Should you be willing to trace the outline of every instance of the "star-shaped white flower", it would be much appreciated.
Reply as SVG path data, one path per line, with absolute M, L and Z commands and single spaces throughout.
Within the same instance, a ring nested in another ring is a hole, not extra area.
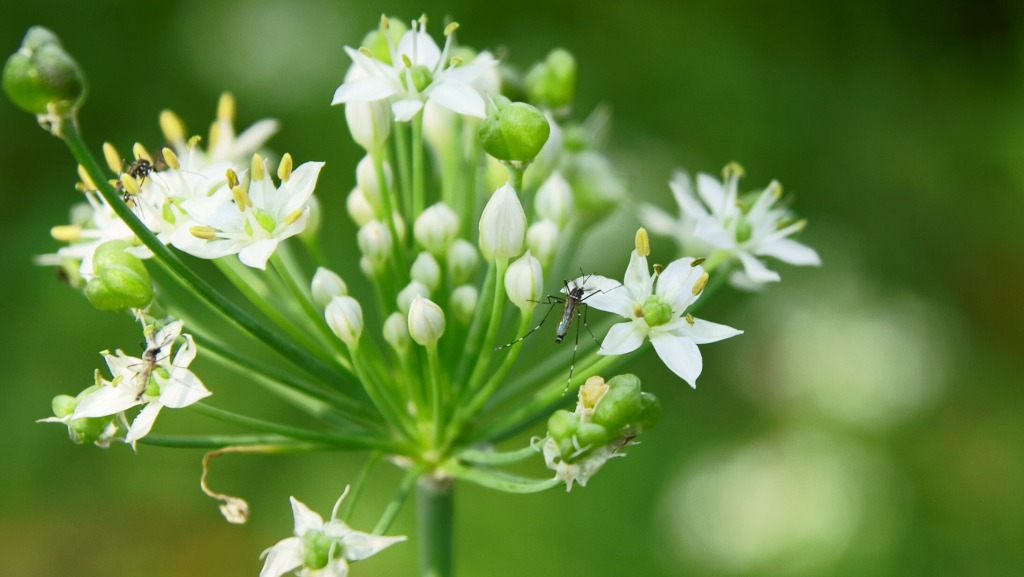
M 182 203 L 182 207 L 200 226 L 191 228 L 192 238 L 175 237 L 175 247 L 197 257 L 210 259 L 237 254 L 242 264 L 262 270 L 280 242 L 305 230 L 308 223 L 311 207 L 310 202 L 323 162 L 306 162 L 294 170 L 288 179 L 276 187 L 264 168 L 261 175 L 253 176 L 247 191 L 236 185 L 234 195 L 225 197 L 219 192 L 206 198 Z
M 674 217 L 658 207 L 648 203 L 641 204 L 639 208 L 639 218 L 650 231 L 656 234 L 675 238 L 681 254 L 708 254 L 711 246 L 696 236 L 697 227 L 701 216 L 707 216 L 707 212 L 698 200 L 693 190 L 691 178 L 687 172 L 680 170 L 674 173 L 669 185 L 679 209 L 679 217 Z
M 138 405 L 144 405 L 128 429 L 124 441 L 133 445 L 150 431 L 162 408 L 184 408 L 212 394 L 192 371 L 187 368 L 196 355 L 196 347 L 191 335 L 183 335 L 185 342 L 171 360 L 174 341 L 181 335 L 183 321 L 173 321 L 155 334 L 152 326 L 146 327 L 146 348 L 142 358 L 129 356 L 119 349 L 113 355 L 107 351 L 102 352 L 113 378 L 94 391 L 84 396 L 78 403 L 70 419 L 116 415 Z
M 78 262 L 78 273 L 86 279 L 94 277 L 93 261 L 94 253 L 99 246 L 111 240 L 135 241 L 135 235 L 127 225 L 121 220 L 102 196 L 96 191 L 84 192 L 86 202 L 78 204 L 73 211 L 73 225 L 54 227 L 52 233 L 56 238 L 70 243 L 58 249 L 56 253 L 36 256 L 35 264 L 61 266 L 67 261 Z M 147 258 L 152 255 L 148 251 L 138 251 L 136 246 L 131 252 L 140 258 Z
M 403 35 L 397 46 L 393 45 L 389 35 L 390 63 L 380 61 L 372 56 L 368 50 L 344 47 L 354 63 L 345 81 L 336 91 L 331 104 L 389 99 L 397 121 L 409 121 L 419 112 L 428 100 L 457 113 L 480 118 L 485 117 L 485 102 L 473 83 L 496 67 L 497 61 L 486 51 L 480 53 L 470 62 L 461 63 L 450 60 L 455 24 L 446 29 L 446 41 L 443 51 L 415 20 L 410 29 Z
M 341 503 L 348 491 L 347 487 L 334 508 L 330 521 L 324 522 L 321 516 L 293 497 L 290 498 L 294 520 L 294 536 L 282 540 L 262 553 L 261 558 L 267 558 L 259 577 L 279 577 L 291 571 L 302 577 L 344 577 L 348 574 L 349 562 L 365 559 L 394 544 L 405 540 L 405 536 L 387 537 L 373 535 L 354 530 L 336 517 Z
M 640 256 L 634 249 L 622 283 L 597 275 L 580 278 L 573 282 L 583 287 L 587 296 L 585 302 L 588 306 L 623 316 L 628 321 L 612 326 L 601 345 L 600 355 L 623 355 L 639 348 L 645 339 L 650 340 L 658 355 L 668 368 L 694 387 L 702 369 L 702 358 L 697 345 L 719 341 L 743 333 L 738 329 L 694 318 L 684 312 L 699 297 L 709 276 L 694 258 L 685 258 L 674 261 L 659 274 L 650 274 L 646 256 Z

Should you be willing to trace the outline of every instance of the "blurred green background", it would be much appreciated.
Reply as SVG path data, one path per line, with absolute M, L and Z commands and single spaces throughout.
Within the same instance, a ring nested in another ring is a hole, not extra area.
M 747 331 L 739 338 L 706 347 L 701 387 L 694 392 L 653 361 L 632 367 L 665 404 L 665 419 L 626 459 L 614 460 L 584 489 L 516 497 L 464 486 L 457 493 L 457 564 L 460 575 L 930 575 L 1019 575 L 1024 569 L 1024 146 L 1024 5 L 1009 1 L 580 2 L 523 0 L 509 5 L 479 2 L 173 2 L 14 0 L 3 5 L 0 48 L 12 53 L 28 25 L 43 24 L 58 33 L 86 70 L 93 89 L 80 119 L 91 144 L 159 143 L 158 112 L 173 107 L 193 131 L 204 133 L 221 90 L 236 94 L 239 127 L 271 115 L 283 123 L 271 146 L 301 160 L 327 160 L 318 193 L 343 239 L 354 238 L 342 206 L 358 155 L 330 98 L 350 63 L 341 48 L 358 43 L 383 12 L 404 17 L 453 15 L 461 24 L 460 42 L 480 48 L 508 47 L 508 59 L 524 68 L 558 45 L 575 52 L 581 73 L 576 117 L 605 102 L 615 113 L 610 150 L 635 196 L 674 211 L 666 183 L 674 167 L 716 173 L 731 159 L 747 168 L 746 189 L 779 179 L 811 222 L 802 239 L 823 255 L 821 270 L 778 266 L 784 281 L 759 295 L 717 296 L 700 314 Z M 325 513 L 361 463 L 355 456 L 227 457 L 215 463 L 214 488 L 248 498 L 255 510 L 248 526 L 228 526 L 198 488 L 200 453 L 141 447 L 140 451 L 72 446 L 61 427 L 32 423 L 49 415 L 50 398 L 88 386 L 104 348 L 134 348 L 138 330 L 126 317 L 99 313 L 30 258 L 57 248 L 47 229 L 66 220 L 77 176 L 66 149 L 5 100 L 0 103 L 0 186 L 2 298 L 0 417 L 0 575 L 154 576 L 257 575 L 260 551 L 290 533 L 289 494 Z M 413 575 L 416 547 L 407 543 L 355 568 L 355 575 Z M 398 477 L 385 472 L 356 513 L 356 526 L 371 527 Z M 176 413 L 160 418 L 164 431 L 202 430 L 209 422 Z M 229 399 L 267 417 L 279 410 L 236 389 Z M 357 277 L 353 244 L 332 258 L 346 277 Z M 625 266 L 582 256 L 578 266 L 617 276 Z M 673 258 L 669 241 L 655 239 L 655 257 Z M 632 241 L 611 236 L 592 241 L 621 249 Z M 408 507 L 393 531 L 413 531 Z

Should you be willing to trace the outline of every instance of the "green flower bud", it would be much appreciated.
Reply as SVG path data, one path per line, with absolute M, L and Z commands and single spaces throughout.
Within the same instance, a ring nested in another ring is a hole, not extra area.
M 575 93 L 577 74 L 576 60 L 570 52 L 559 48 L 551 51 L 545 60 L 533 66 L 525 76 L 525 87 L 529 101 L 548 109 L 560 109 L 570 105 Z
M 95 276 L 86 283 L 85 294 L 90 303 L 99 310 L 122 311 L 132 308 L 143 308 L 151 302 L 153 297 L 153 289 L 147 269 L 141 259 L 125 251 L 131 246 L 125 240 L 114 240 L 102 244 L 95 250 L 93 263 Z
M 454 279 L 456 283 L 464 283 L 469 280 L 480 259 L 479 253 L 476 247 L 471 243 L 463 239 L 456 239 L 451 245 L 447 252 L 448 270 Z
M 608 443 L 611 439 L 613 435 L 610 434 L 608 429 L 601 425 L 596 423 L 591 422 L 589 423 L 580 423 L 576 436 L 577 442 L 580 447 L 589 447 L 593 448 L 602 446 Z
M 641 431 L 649 430 L 655 426 L 660 419 L 662 411 L 662 407 L 659 399 L 653 394 L 646 392 L 641 392 L 641 413 L 638 420 L 633 424 Z
M 63 48 L 58 38 L 49 30 L 36 26 L 28 30 L 18 51 L 9 57 L 4 67 L 2 82 L 5 93 L 19 108 L 36 115 L 56 114 L 63 116 L 74 113 L 84 100 L 88 90 L 84 75 L 78 64 Z
M 607 381 L 608 389 L 594 409 L 591 422 L 604 426 L 608 431 L 617 432 L 633 422 L 638 418 L 642 411 L 641 386 L 640 378 L 631 374 L 622 374 Z
M 59 418 L 65 417 L 73 413 L 78 401 L 76 398 L 69 395 L 57 395 L 52 400 L 51 405 L 54 415 Z
M 478 133 L 483 148 L 490 155 L 500 160 L 526 162 L 533 161 L 547 140 L 550 133 L 550 127 L 542 112 L 529 104 L 517 102 L 499 108 L 498 112 L 489 116 L 482 121 Z
M 406 318 L 402 313 L 394 312 L 385 320 L 382 331 L 384 340 L 400 355 L 404 355 L 408 348 L 409 342 L 409 336 Z
M 68 424 L 69 432 L 69 436 L 74 443 L 79 444 L 92 444 L 99 440 L 113 419 L 113 415 L 106 417 L 94 417 L 73 419 Z
M 557 440 L 569 439 L 578 432 L 579 424 L 579 420 L 575 414 L 563 409 L 559 410 L 552 414 L 548 421 L 548 432 L 551 437 Z

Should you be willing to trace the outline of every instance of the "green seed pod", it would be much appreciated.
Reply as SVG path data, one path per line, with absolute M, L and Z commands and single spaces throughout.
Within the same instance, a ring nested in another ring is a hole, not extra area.
M 610 434 L 608 429 L 596 423 L 581 423 L 576 436 L 579 446 L 584 447 L 599 447 L 608 443 L 614 435 Z
M 487 117 L 481 123 L 478 134 L 482 146 L 487 153 L 498 160 L 528 162 L 535 158 L 549 137 L 550 127 L 542 112 L 531 105 L 521 102 L 516 102 L 503 106 L 499 105 L 498 112 Z
M 660 401 L 655 395 L 647 392 L 641 392 L 641 412 L 638 419 L 634 424 L 641 431 L 647 431 L 654 427 L 660 419 L 662 408 Z
M 603 426 L 613 432 L 617 432 L 637 419 L 642 412 L 641 389 L 641 382 L 637 376 L 630 374 L 621 374 L 607 381 L 608 389 L 595 408 L 592 417 L 592 422 Z
M 50 31 L 41 27 L 33 27 L 28 30 L 18 51 L 9 57 L 4 67 L 2 82 L 5 93 L 18 106 L 29 113 L 40 115 L 55 113 L 63 116 L 73 112 L 82 104 L 88 91 L 85 77 L 78 63 L 63 49 L 58 38 Z
M 73 413 L 78 401 L 76 398 L 69 395 L 62 395 L 54 396 L 51 405 L 54 415 L 59 418 L 63 418 Z
M 526 75 L 525 80 L 525 86 L 529 101 L 545 108 L 555 110 L 566 107 L 571 104 L 575 92 L 577 75 L 576 61 L 571 53 L 563 49 L 555 49 L 550 52 L 545 60 L 534 65 Z
M 73 442 L 77 444 L 90 444 L 95 443 L 99 439 L 110 423 L 113 417 L 91 417 L 74 419 L 69 422 L 69 435 Z
M 552 438 L 558 440 L 569 439 L 577 432 L 579 425 L 579 419 L 572 413 L 566 410 L 558 410 L 549 417 L 548 424 L 548 432 Z
M 151 302 L 153 297 L 153 289 L 149 274 L 142 260 L 124 250 L 131 246 L 126 241 L 114 240 L 99 246 L 94 253 L 94 277 L 87 282 L 85 289 L 85 294 L 90 303 L 99 310 L 122 311 L 131 308 L 143 308 Z

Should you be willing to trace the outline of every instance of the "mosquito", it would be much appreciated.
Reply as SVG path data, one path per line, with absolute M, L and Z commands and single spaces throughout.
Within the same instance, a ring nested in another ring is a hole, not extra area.
M 137 391 L 136 400 L 141 400 L 145 393 L 152 375 L 157 366 L 160 356 L 161 351 L 165 349 L 172 344 L 169 337 L 162 342 L 146 348 L 143 352 L 141 358 L 141 368 L 136 374 L 133 380 Z
M 549 294 L 544 301 L 540 301 L 539 304 L 548 304 L 549 308 L 537 325 L 521 337 L 509 343 L 495 348 L 496 351 L 509 347 L 523 340 L 541 328 L 557 304 L 563 305 L 562 314 L 556 328 L 555 343 L 559 344 L 564 340 L 574 319 L 578 319 L 569 374 L 563 394 L 568 391 L 572 379 L 579 340 L 579 327 L 581 323 L 600 349 L 601 345 L 587 324 L 587 312 L 589 308 L 585 301 L 596 294 L 608 292 L 603 290 L 593 289 L 588 292 L 585 285 L 592 275 L 583 276 L 580 283 L 563 280 L 565 298 Z

